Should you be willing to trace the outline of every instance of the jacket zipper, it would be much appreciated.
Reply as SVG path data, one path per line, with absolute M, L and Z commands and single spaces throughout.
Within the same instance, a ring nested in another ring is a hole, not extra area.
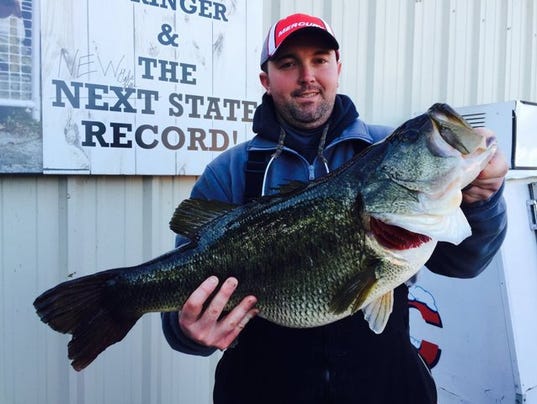
M 309 176 L 309 180 L 311 181 L 315 179 L 315 168 L 313 164 L 312 164 L 308 166 Z

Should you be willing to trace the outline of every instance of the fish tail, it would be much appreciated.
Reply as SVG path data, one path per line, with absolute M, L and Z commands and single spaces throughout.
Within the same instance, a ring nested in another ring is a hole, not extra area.
M 55 330 L 65 334 L 73 334 L 68 346 L 68 356 L 74 369 L 80 371 L 90 364 L 98 355 L 111 345 L 123 339 L 143 313 L 123 312 L 121 304 L 114 304 L 114 293 L 113 288 L 120 270 L 115 269 L 64 282 L 48 290 L 35 299 L 33 304 L 41 320 Z

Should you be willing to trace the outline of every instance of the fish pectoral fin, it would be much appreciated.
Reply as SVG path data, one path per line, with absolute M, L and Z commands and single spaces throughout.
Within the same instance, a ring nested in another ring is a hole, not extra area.
M 237 207 L 236 205 L 214 200 L 209 201 L 198 199 L 186 199 L 179 204 L 170 220 L 170 229 L 176 233 L 187 237 L 191 239 L 194 239 L 200 228 L 217 218 Z
M 393 309 L 394 295 L 393 290 L 392 290 L 365 306 L 362 310 L 364 315 L 364 319 L 368 322 L 370 329 L 377 334 L 382 333 L 388 321 Z
M 377 281 L 373 274 L 368 274 L 360 273 L 344 285 L 335 295 L 332 299 L 330 306 L 331 311 L 335 314 L 341 314 L 345 312 L 350 308 L 353 313 L 359 310 L 366 299 L 369 292 L 376 282 Z

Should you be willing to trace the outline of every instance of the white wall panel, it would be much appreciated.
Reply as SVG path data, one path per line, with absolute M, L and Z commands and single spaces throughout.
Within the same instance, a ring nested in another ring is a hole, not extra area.
M 31 303 L 39 293 L 61 281 L 111 267 L 136 264 L 172 248 L 174 236 L 168 228 L 168 221 L 177 203 L 189 194 L 194 177 L 152 177 L 0 176 L 0 403 L 25 403 L 129 404 L 140 403 L 210 403 L 214 367 L 218 357 L 204 358 L 191 357 L 173 352 L 162 337 L 158 315 L 146 315 L 122 342 L 111 347 L 84 372 L 76 373 L 69 367 L 66 356 L 67 338 L 52 331 L 38 320 Z M 295 12 L 314 13 L 331 22 L 342 47 L 343 70 L 339 90 L 351 96 L 364 120 L 395 125 L 437 101 L 447 102 L 457 106 L 517 99 L 537 101 L 537 4 L 531 0 L 347 0 L 321 1 L 311 0 L 277 1 L 263 0 L 263 32 L 276 18 Z M 258 64 L 249 64 L 245 74 L 251 74 Z
M 111 347 L 83 372 L 76 373 L 69 367 L 67 357 L 67 337 L 53 331 L 40 322 L 33 309 L 32 302 L 38 294 L 62 281 L 112 267 L 138 264 L 173 248 L 174 235 L 168 228 L 168 222 L 178 202 L 188 196 L 194 181 L 193 177 L 4 177 L 0 178 L 0 326 L 0 403 L 126 403 L 211 403 L 212 372 L 217 358 L 196 358 L 176 353 L 169 348 L 162 337 L 159 315 L 145 315 L 123 341 Z
M 407 119 L 411 114 L 421 112 L 435 102 L 447 102 L 455 106 L 502 101 L 518 98 L 533 101 L 537 100 L 536 56 L 537 52 L 537 5 L 531 0 L 403 0 L 395 2 L 387 0 L 327 1 L 309 1 L 273 2 L 265 0 L 264 22 L 266 26 L 275 18 L 295 12 L 319 13 L 331 23 L 341 45 L 343 67 L 340 89 L 354 100 L 362 117 L 371 122 L 391 124 L 395 125 Z

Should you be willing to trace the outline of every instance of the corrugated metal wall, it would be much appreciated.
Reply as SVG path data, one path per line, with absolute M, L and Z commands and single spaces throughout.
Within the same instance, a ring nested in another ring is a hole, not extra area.
M 164 343 L 157 314 L 144 317 L 123 342 L 111 348 L 81 374 L 71 371 L 66 358 L 67 339 L 39 323 L 31 303 L 39 293 L 58 282 L 105 268 L 134 264 L 168 250 L 173 246 L 173 236 L 166 225 L 176 204 L 188 195 L 194 179 L 190 177 L 98 177 L 0 176 L 0 403 L 75 403 L 79 404 L 164 403 L 211 403 L 212 372 L 218 357 L 198 358 L 175 353 Z M 313 0 L 273 1 L 264 0 L 263 5 L 264 32 L 276 17 L 299 11 L 319 15 L 331 22 L 342 47 L 343 72 L 339 89 L 354 99 L 363 118 L 371 122 L 396 124 L 437 101 L 445 101 L 457 106 L 517 99 L 537 101 L 537 4 L 532 0 L 380 0 L 317 1 Z
M 436 101 L 446 101 L 455 106 L 469 105 L 514 99 L 537 100 L 537 4 L 531 0 L 398 0 L 316 1 L 297 0 L 285 2 L 265 2 L 264 23 L 267 27 L 278 16 L 298 11 L 322 15 L 329 21 L 338 36 L 342 51 L 343 68 L 340 89 L 351 96 L 355 101 L 362 116 L 369 121 L 397 124 L 412 114 L 422 111 Z
M 66 354 L 67 338 L 50 330 L 39 321 L 31 305 L 36 295 L 59 282 L 107 268 L 136 264 L 169 250 L 173 247 L 173 235 L 168 229 L 168 221 L 177 203 L 189 194 L 194 178 L 112 177 L 13 177 L 0 177 L 0 265 L 1 269 L 0 296 L 1 305 L 0 320 L 0 403 L 110 403 L 210 403 L 213 367 L 217 358 L 199 358 L 173 353 L 163 340 L 158 314 L 144 316 L 122 343 L 112 347 L 85 371 L 78 374 L 69 368 Z

